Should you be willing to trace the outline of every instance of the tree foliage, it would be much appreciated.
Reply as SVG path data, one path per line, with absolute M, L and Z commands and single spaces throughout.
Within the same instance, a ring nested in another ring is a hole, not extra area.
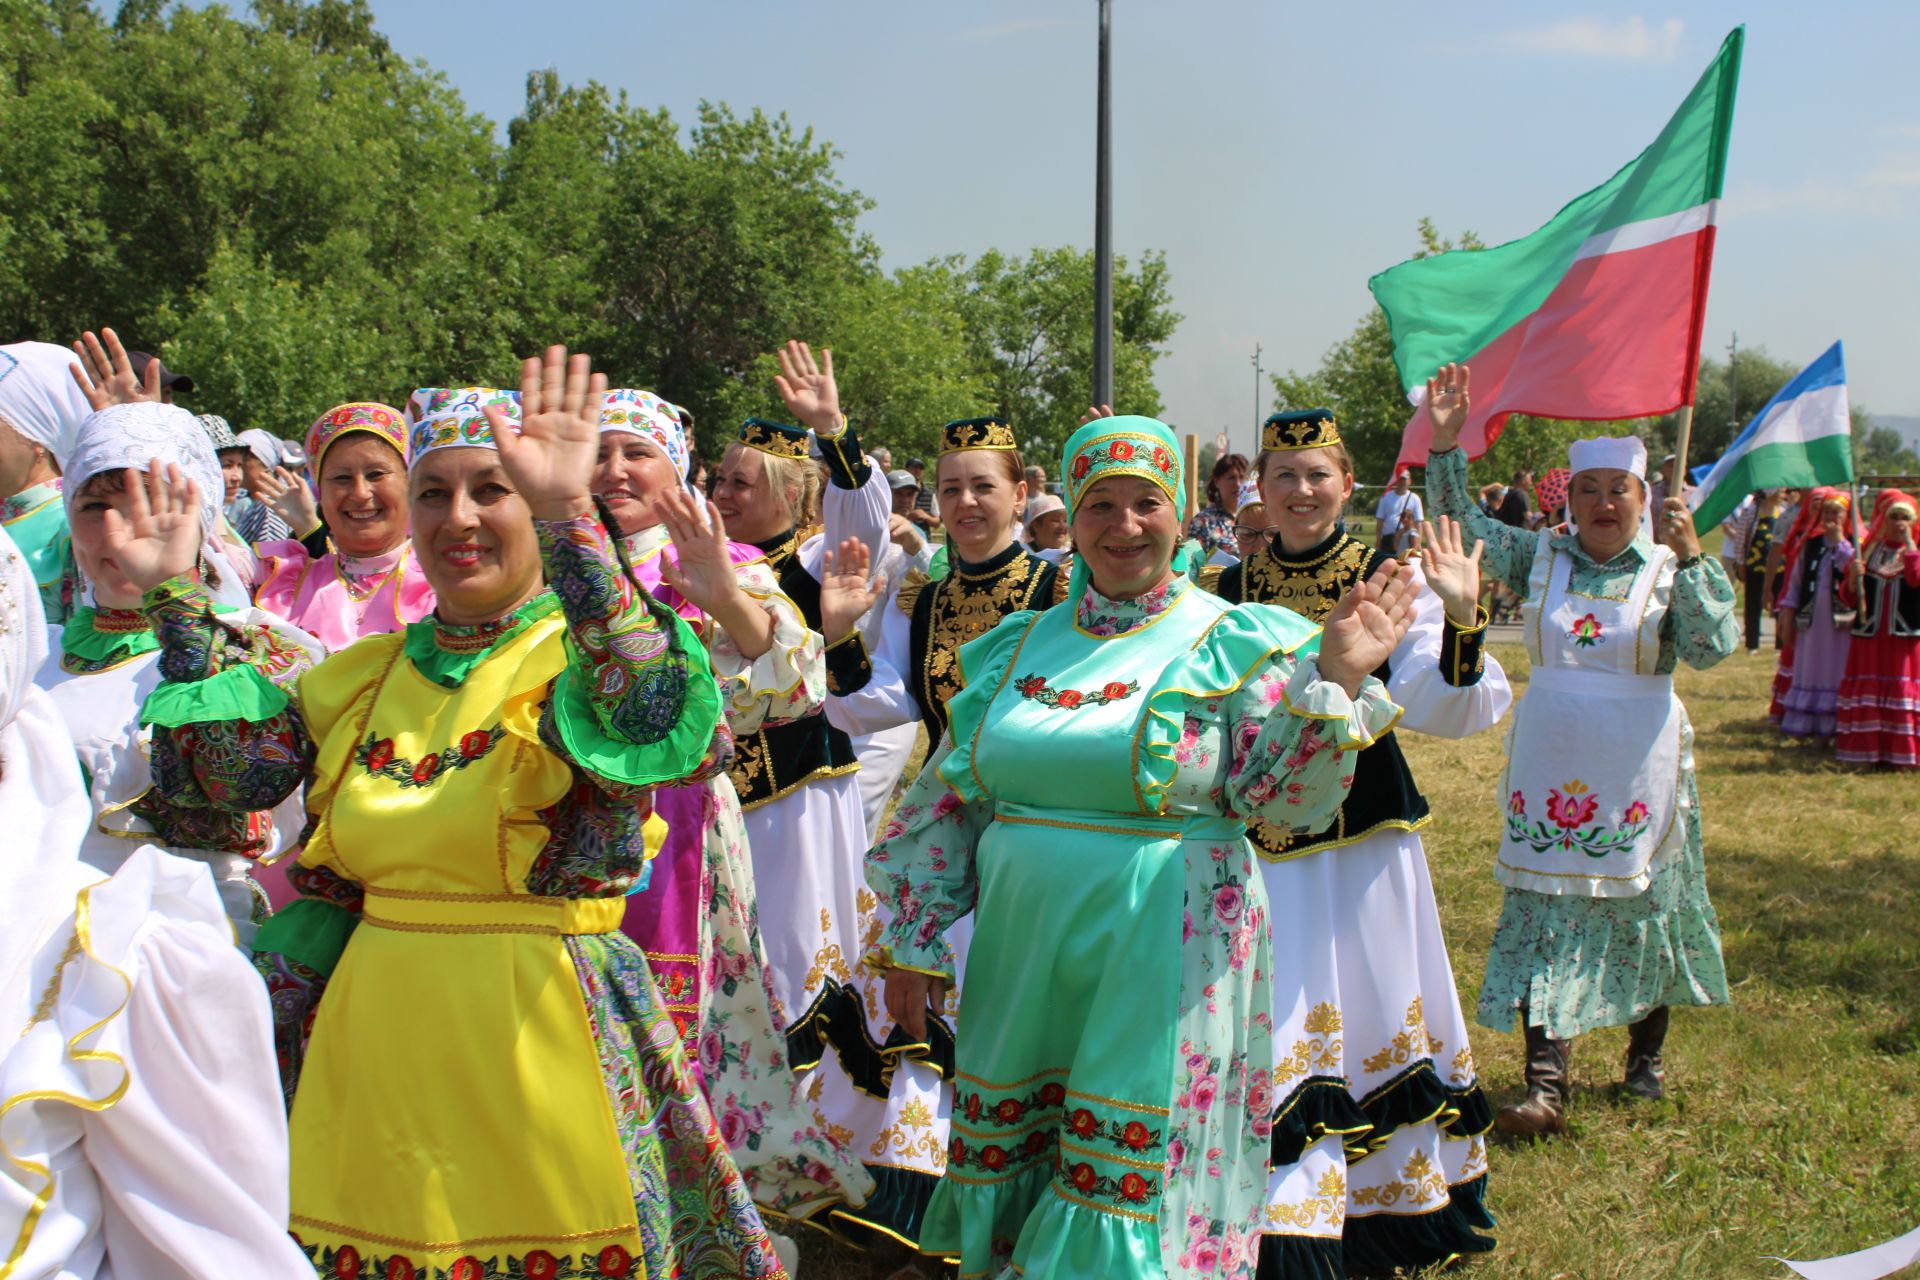
M 710 454 L 741 415 L 778 412 L 769 353 L 789 336 L 835 347 L 847 410 L 872 440 L 927 451 L 948 418 L 1006 412 L 1036 444 L 1056 444 L 1077 422 L 1091 382 L 1092 255 L 1072 248 L 942 259 L 888 273 L 859 221 L 871 203 L 839 179 L 835 148 L 789 118 L 704 102 L 689 123 L 596 84 L 566 85 L 550 70 L 529 74 L 524 105 L 500 138 L 438 72 L 393 50 L 364 0 L 255 0 L 251 18 L 157 0 L 124 0 L 110 23 L 84 0 L 0 0 L 0 336 L 64 341 L 105 324 L 197 379 L 195 407 L 291 436 L 331 403 L 368 397 L 397 401 L 418 384 L 513 381 L 518 358 L 554 340 L 589 351 L 617 384 L 648 386 L 692 410 Z M 1152 254 L 1116 274 L 1116 398 L 1137 412 L 1159 411 L 1152 366 L 1175 328 L 1165 259 Z

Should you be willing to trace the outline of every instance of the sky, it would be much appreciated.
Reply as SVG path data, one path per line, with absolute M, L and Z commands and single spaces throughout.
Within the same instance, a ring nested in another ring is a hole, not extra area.
M 1449 237 L 1470 229 L 1491 245 L 1526 235 L 1648 145 L 1736 24 L 1749 25 L 1703 346 L 1722 358 L 1731 337 L 1797 366 L 1844 339 L 1853 402 L 1887 415 L 1920 415 L 1920 101 L 1912 94 L 1912 52 L 1920 46 L 1920 5 L 1900 0 L 1636 8 L 1507 3 L 1303 5 L 1252 0 L 1113 0 L 1115 251 L 1164 250 L 1181 323 L 1157 372 L 1167 419 L 1204 435 L 1223 428 L 1245 450 L 1271 397 L 1252 366 L 1256 342 L 1265 370 L 1310 369 L 1368 310 L 1367 277 L 1411 255 L 1422 215 Z M 863 221 L 891 269 L 946 254 L 1092 244 L 1097 22 L 1095 0 L 998 0 L 938 5 L 918 0 L 824 0 L 779 6 L 758 0 L 371 0 L 379 26 L 405 56 L 425 58 L 501 128 L 523 105 L 526 73 L 551 66 L 568 82 L 598 81 L 689 120 L 702 98 L 785 113 L 843 151 L 839 176 L 876 203 Z

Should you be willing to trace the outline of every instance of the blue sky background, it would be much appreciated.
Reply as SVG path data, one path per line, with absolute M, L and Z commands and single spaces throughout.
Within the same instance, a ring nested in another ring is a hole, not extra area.
M 1449 235 L 1470 228 L 1492 244 L 1531 232 L 1572 196 L 1601 182 L 1650 142 L 1734 24 L 1749 26 L 1706 335 L 1708 351 L 1723 355 L 1730 333 L 1798 365 L 1844 338 L 1854 401 L 1884 415 L 1920 415 L 1920 102 L 1913 90 L 1920 4 L 1905 2 L 1696 4 L 1677 9 L 1503 3 L 1303 5 L 1237 0 L 1114 0 L 1116 250 L 1164 249 L 1183 321 L 1158 372 L 1169 418 L 1191 431 L 1230 430 L 1239 448 L 1251 443 L 1255 411 L 1252 347 L 1262 343 L 1266 368 L 1310 368 L 1367 310 L 1366 278 L 1411 254 L 1423 214 Z M 842 179 L 877 202 L 864 223 L 894 267 L 946 253 L 1092 243 L 1095 0 L 931 4 L 913 0 L 828 0 L 778 6 L 757 0 L 372 0 L 380 27 L 406 56 L 427 59 L 502 128 L 523 103 L 526 72 L 550 66 L 572 83 L 595 79 L 687 119 L 702 97 L 785 112 L 843 150 Z

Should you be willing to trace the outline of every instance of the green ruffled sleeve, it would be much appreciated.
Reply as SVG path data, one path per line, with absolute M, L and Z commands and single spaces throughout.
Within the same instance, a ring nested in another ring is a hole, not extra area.
M 583 661 L 571 661 L 557 679 L 548 711 L 553 729 L 568 756 L 596 778 L 622 787 L 649 787 L 672 783 L 695 773 L 707 756 L 723 714 L 721 695 L 706 650 L 683 619 L 663 608 L 658 621 L 675 629 L 669 644 L 675 660 L 646 668 L 638 676 L 644 687 L 624 705 L 653 707 L 653 721 L 659 732 L 635 735 L 653 739 L 642 742 L 614 736 L 604 728 L 587 693 L 588 676 Z
M 165 682 L 153 689 L 140 709 L 140 724 L 175 728 L 187 725 L 230 721 L 265 722 L 280 714 L 290 705 L 287 693 L 250 665 L 235 665 L 194 683 Z

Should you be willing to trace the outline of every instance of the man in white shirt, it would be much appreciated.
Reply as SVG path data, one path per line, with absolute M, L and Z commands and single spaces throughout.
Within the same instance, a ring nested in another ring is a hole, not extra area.
M 1376 508 L 1378 544 L 1383 554 L 1398 555 L 1404 543 L 1418 528 L 1424 516 L 1421 499 L 1412 489 L 1409 471 L 1402 470 L 1396 476 L 1391 487 L 1384 493 Z

